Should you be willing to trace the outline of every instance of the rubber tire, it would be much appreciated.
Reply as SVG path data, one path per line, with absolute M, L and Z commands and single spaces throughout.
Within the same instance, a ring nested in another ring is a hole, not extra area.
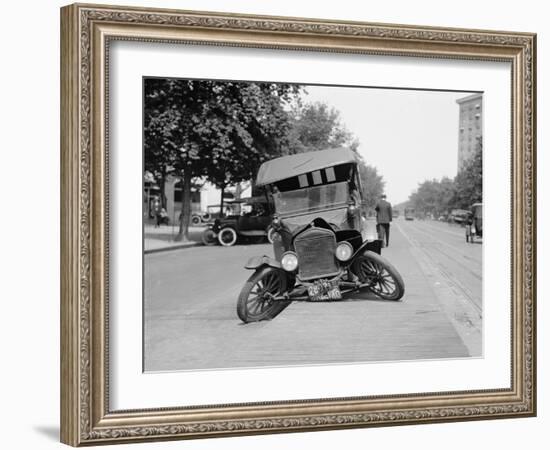
M 195 226 L 197 226 L 201 224 L 202 222 L 201 217 L 197 215 L 193 215 L 191 219 L 191 224 Z
M 247 301 L 252 290 L 260 280 L 264 278 L 269 273 L 277 273 L 281 278 L 281 292 L 286 292 L 288 284 L 287 283 L 287 277 L 281 270 L 266 266 L 262 266 L 255 271 L 248 279 L 240 292 L 237 303 L 237 314 L 240 320 L 244 323 L 256 322 L 263 320 L 270 320 L 275 317 L 291 303 L 291 301 L 278 301 L 274 302 L 266 309 L 256 316 L 250 314 L 247 307 Z
M 374 252 L 367 250 L 361 255 L 357 257 L 352 264 L 352 272 L 359 276 L 354 269 L 355 266 L 361 258 L 366 258 L 374 262 L 375 264 L 383 266 L 395 282 L 396 288 L 396 293 L 390 296 L 381 294 L 370 289 L 369 290 L 382 299 L 396 301 L 400 300 L 403 296 L 405 292 L 405 288 L 403 280 L 396 268 L 383 257 Z
M 217 237 L 219 242 L 222 246 L 227 247 L 233 246 L 237 242 L 238 236 L 236 232 L 233 228 L 227 227 L 226 228 L 222 228 L 219 232 Z M 233 233 L 232 234 L 232 240 L 229 242 L 225 242 L 222 237 L 227 232 Z
M 215 233 L 212 229 L 208 228 L 203 231 L 203 232 L 201 236 L 202 243 L 206 246 L 212 246 L 217 244 L 218 242 L 217 237 Z

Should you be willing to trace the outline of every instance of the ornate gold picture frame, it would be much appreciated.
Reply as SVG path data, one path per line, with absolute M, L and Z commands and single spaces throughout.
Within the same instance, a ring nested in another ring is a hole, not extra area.
M 536 412 L 536 118 L 535 109 L 536 67 L 536 35 L 528 33 L 441 28 L 203 12 L 180 11 L 76 4 L 61 8 L 61 438 L 62 442 L 73 446 L 171 439 L 180 439 L 392 425 L 534 416 Z M 110 44 L 116 40 L 178 44 L 187 44 L 394 56 L 472 61 L 499 61 L 511 64 L 511 128 L 512 132 L 511 209 L 511 330 L 510 387 L 506 388 L 445 392 L 408 393 L 403 395 L 367 396 L 358 391 L 355 397 L 267 402 L 260 398 L 256 402 L 201 406 L 181 405 L 177 407 L 118 411 L 109 407 L 109 261 L 108 216 L 109 152 L 108 69 Z

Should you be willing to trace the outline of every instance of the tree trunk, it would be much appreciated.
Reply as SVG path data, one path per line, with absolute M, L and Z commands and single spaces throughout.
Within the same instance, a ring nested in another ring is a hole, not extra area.
M 181 213 L 179 219 L 179 231 L 175 238 L 176 241 L 189 241 L 189 227 L 191 216 L 191 174 L 189 169 L 185 169 L 183 174 L 182 187 L 182 206 Z
M 241 183 L 237 183 L 236 187 L 235 188 L 235 200 L 239 200 L 241 199 L 242 191 L 242 187 Z M 242 204 L 238 201 L 235 206 L 234 214 L 240 215 L 242 212 Z
M 220 209 L 220 218 L 223 218 L 224 216 L 224 201 L 225 185 L 221 188 L 221 192 Z
M 166 166 L 163 166 L 161 173 L 160 180 L 160 187 L 159 185 L 160 193 L 160 197 L 161 207 L 166 209 L 167 205 L 167 204 L 165 192 L 166 176 L 167 176 L 166 171 Z

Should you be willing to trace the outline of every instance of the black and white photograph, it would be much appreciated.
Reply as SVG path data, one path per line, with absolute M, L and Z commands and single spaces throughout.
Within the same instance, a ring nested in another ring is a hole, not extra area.
M 483 92 L 366 86 L 318 85 L 273 82 L 143 77 L 143 368 L 145 372 L 319 365 L 464 358 L 483 357 L 483 169 Z

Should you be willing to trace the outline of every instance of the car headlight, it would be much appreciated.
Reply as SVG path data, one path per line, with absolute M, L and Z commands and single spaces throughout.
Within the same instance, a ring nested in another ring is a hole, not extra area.
M 340 261 L 346 261 L 350 259 L 353 253 L 353 249 L 352 245 L 348 242 L 342 242 L 340 243 L 339 243 L 336 249 L 336 258 Z
M 281 262 L 281 264 L 282 268 L 286 271 L 291 272 L 295 271 L 298 265 L 298 261 L 297 256 L 294 252 L 287 252 L 282 255 Z

